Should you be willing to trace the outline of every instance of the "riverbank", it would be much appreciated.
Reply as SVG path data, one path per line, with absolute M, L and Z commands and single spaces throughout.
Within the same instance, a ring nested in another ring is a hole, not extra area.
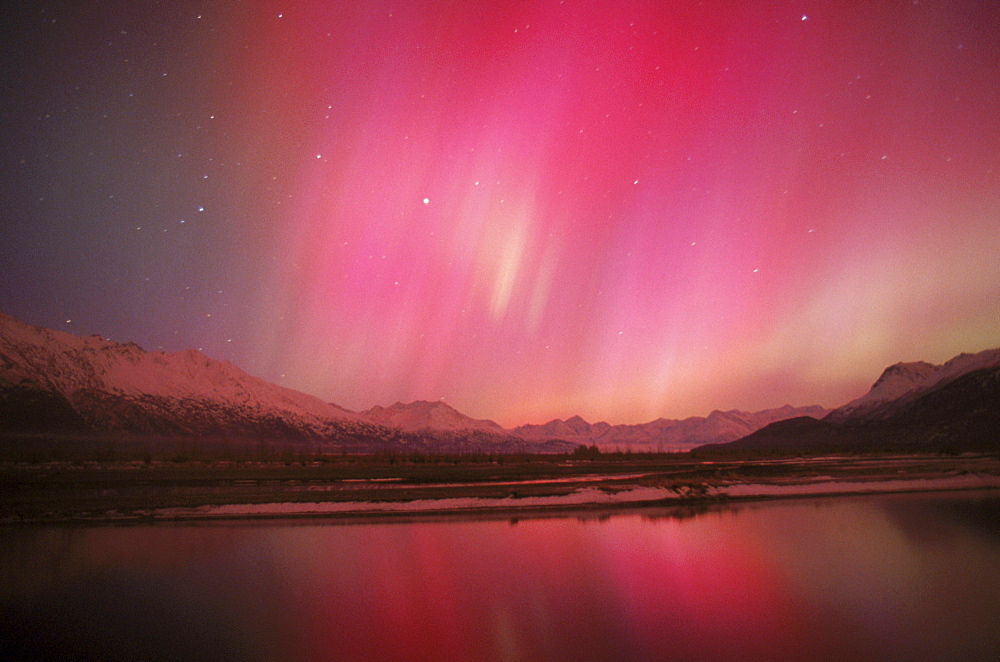
M 891 455 L 706 462 L 675 456 L 583 461 L 568 458 L 530 459 L 502 463 L 422 460 L 414 463 L 374 463 L 363 458 L 326 463 L 85 463 L 9 464 L 0 466 L 0 524 L 172 522 L 237 519 L 320 518 L 340 520 L 407 516 L 554 513 L 564 511 L 692 505 L 758 499 L 951 490 L 1000 489 L 1000 459 L 993 456 Z

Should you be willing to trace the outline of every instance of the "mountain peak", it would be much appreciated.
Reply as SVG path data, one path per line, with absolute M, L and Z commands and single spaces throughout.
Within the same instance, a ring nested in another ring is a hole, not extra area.
M 901 362 L 887 367 L 872 386 L 873 390 L 894 382 L 901 383 L 919 384 L 923 382 L 940 367 L 923 361 L 905 363 Z
M 975 370 L 1000 366 L 1000 349 L 992 349 L 972 354 L 964 353 L 958 355 L 941 365 L 936 365 L 923 361 L 897 363 L 887 367 L 866 394 L 838 408 L 829 414 L 825 419 L 833 422 L 844 421 L 852 418 L 878 416 L 878 412 L 890 404 L 904 398 L 910 399 L 940 384 L 944 384 Z
M 442 400 L 433 401 L 419 400 L 408 403 L 397 402 L 386 409 L 377 405 L 362 414 L 367 419 L 377 424 L 409 432 L 431 429 L 453 431 L 464 431 L 477 430 L 503 435 L 505 431 L 494 421 L 473 419 L 461 413 Z

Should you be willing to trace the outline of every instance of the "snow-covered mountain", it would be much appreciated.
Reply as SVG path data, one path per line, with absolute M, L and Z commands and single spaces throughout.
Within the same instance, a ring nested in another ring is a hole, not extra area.
M 113 431 L 175 435 L 228 435 L 323 440 L 348 432 L 365 432 L 369 424 L 361 416 L 307 394 L 288 389 L 251 376 L 227 362 L 212 360 L 195 350 L 173 353 L 148 352 L 133 343 L 121 344 L 93 336 L 85 338 L 32 326 L 0 313 L 0 389 L 3 393 L 3 427 L 33 428 L 33 423 L 50 423 L 51 411 L 59 412 L 64 427 L 89 431 Z
M 902 400 L 911 401 L 924 392 L 976 370 L 1000 366 L 1000 348 L 972 354 L 962 353 L 939 366 L 925 362 L 898 363 L 886 368 L 866 394 L 830 412 L 825 419 L 830 422 L 843 422 L 865 418 L 880 418 L 890 414 L 896 404 Z
M 777 422 L 734 442 L 704 446 L 694 452 L 702 454 L 757 452 L 774 453 L 884 451 L 1000 451 L 1000 348 L 973 354 L 961 354 L 940 366 L 923 362 L 895 364 L 886 369 L 867 394 L 833 411 L 821 420 L 798 418 Z
M 126 436 L 148 439 L 192 438 L 207 442 L 262 442 L 278 446 L 308 444 L 309 449 L 362 452 L 383 451 L 461 453 L 476 452 L 569 452 L 575 447 L 570 443 L 526 441 L 505 432 L 498 424 L 468 418 L 443 403 L 414 403 L 356 413 L 309 395 L 261 380 L 224 361 L 213 360 L 196 351 L 170 353 L 146 351 L 132 343 L 121 344 L 95 336 L 84 338 L 27 324 L 0 313 L 0 433 L 17 436 L 47 434 L 89 439 Z
M 506 436 L 507 431 L 498 424 L 490 420 L 474 419 L 461 413 L 442 401 L 431 402 L 427 401 L 417 401 L 406 404 L 398 402 L 388 407 L 376 406 L 361 413 L 368 421 L 407 432 L 415 432 L 427 430 L 441 430 L 453 432 L 478 431 Z
M 747 438 L 766 440 L 772 427 L 790 444 L 798 437 L 836 441 L 853 435 L 859 439 L 927 437 L 940 445 L 959 435 L 995 438 L 996 383 L 1000 380 L 1000 348 L 957 356 L 940 366 L 922 362 L 896 364 L 886 369 L 867 394 L 831 412 L 817 406 L 775 408 L 752 413 L 733 410 L 680 420 L 660 419 L 637 425 L 591 424 L 579 416 L 505 430 L 493 421 L 469 418 L 445 403 L 420 401 L 353 412 L 315 397 L 261 380 L 226 362 L 211 359 L 198 352 L 149 352 L 131 343 L 120 344 L 95 336 L 81 338 L 64 332 L 35 327 L 0 313 L 0 432 L 7 434 L 132 435 L 302 444 L 334 450 L 394 450 L 442 452 L 563 452 L 578 444 L 595 445 L 603 450 L 678 451 Z
M 525 425 L 514 428 L 512 432 L 523 438 L 532 440 L 559 439 L 587 445 L 595 445 L 604 450 L 663 451 L 683 451 L 703 444 L 732 441 L 747 435 L 775 421 L 802 416 L 821 418 L 829 411 L 817 405 L 798 407 L 786 406 L 751 413 L 737 410 L 714 411 L 706 417 L 692 417 L 680 420 L 660 418 L 644 424 L 613 425 L 603 422 L 591 424 L 577 415 L 565 421 L 557 419 L 541 425 Z

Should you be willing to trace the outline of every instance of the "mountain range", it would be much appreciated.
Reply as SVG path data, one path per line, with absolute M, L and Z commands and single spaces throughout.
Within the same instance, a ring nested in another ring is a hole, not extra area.
M 593 445 L 602 450 L 629 450 L 649 452 L 687 450 L 700 445 L 739 439 L 773 422 L 801 416 L 820 418 L 830 411 L 818 405 L 799 407 L 786 406 L 755 412 L 747 412 L 736 410 L 711 412 L 707 417 L 690 417 L 682 420 L 660 418 L 644 424 L 611 425 L 604 422 L 591 424 L 577 415 L 565 421 L 557 419 L 541 425 L 523 425 L 515 428 L 511 431 L 522 438 L 539 440 L 561 439 L 585 445 Z
M 954 402 L 956 398 L 977 396 L 997 380 L 1000 349 L 959 356 L 939 367 L 924 362 L 896 364 L 887 369 L 867 394 L 831 412 L 819 406 L 773 408 L 757 412 L 714 411 L 707 416 L 676 420 L 660 418 L 643 424 L 621 425 L 588 422 L 579 416 L 506 430 L 493 421 L 468 417 L 442 401 L 402 403 L 355 412 L 307 394 L 261 380 L 224 361 L 213 360 L 195 350 L 172 353 L 146 351 L 132 343 L 120 344 L 97 336 L 83 337 L 32 326 L 0 313 L 0 433 L 7 437 L 129 438 L 192 439 L 305 447 L 321 451 L 520 452 L 567 452 L 583 444 L 604 450 L 681 451 L 703 446 L 713 449 L 782 445 L 859 437 L 858 443 L 891 428 L 888 439 L 904 439 L 916 425 L 936 430 L 925 421 L 932 404 L 958 413 L 970 426 L 989 427 L 990 415 Z M 950 429 L 935 436 L 938 441 L 951 434 Z
M 702 454 L 757 452 L 796 452 L 882 450 L 950 452 L 1000 450 L 1000 349 L 992 349 L 973 354 L 960 354 L 940 366 L 924 362 L 898 363 L 887 368 L 866 394 L 832 411 L 821 419 L 801 417 L 776 422 L 733 442 L 707 445 L 695 451 Z
M 260 380 L 225 362 L 213 360 L 196 351 L 171 353 L 148 352 L 133 343 L 120 344 L 95 336 L 85 338 L 32 326 L 0 314 L 0 428 L 8 433 L 117 434 L 319 444 L 324 448 L 367 449 L 401 447 L 437 450 L 473 447 L 537 452 L 569 450 L 579 445 L 593 445 L 603 450 L 680 451 L 705 443 L 735 440 L 776 420 L 803 415 L 821 416 L 827 411 L 820 407 L 784 407 L 755 413 L 731 411 L 680 420 L 661 419 L 638 425 L 591 424 L 578 417 L 506 430 L 494 421 L 470 418 L 442 401 L 401 403 L 354 412 L 315 397 Z
M 397 426 L 392 417 L 353 412 L 310 395 L 261 380 L 224 361 L 213 360 L 194 350 L 174 353 L 149 352 L 132 343 L 120 344 L 97 336 L 83 337 L 32 326 L 0 313 L 0 430 L 6 437 L 43 435 L 76 438 L 92 438 L 197 439 L 206 443 L 215 442 L 288 445 L 323 451 L 564 452 L 576 447 L 568 442 L 527 442 L 498 427 L 453 424 L 441 429 L 414 424 L 418 416 L 400 417 L 406 424 Z M 427 420 L 445 420 L 440 415 Z

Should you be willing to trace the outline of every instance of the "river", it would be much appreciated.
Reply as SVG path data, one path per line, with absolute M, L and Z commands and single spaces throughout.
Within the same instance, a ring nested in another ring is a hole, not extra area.
M 979 492 L 802 499 L 676 510 L 638 510 L 531 519 L 452 519 L 334 524 L 322 520 L 131 526 L 8 527 L 0 529 L 0 659 L 326 660 L 980 660 L 1000 656 L 1000 492 Z

